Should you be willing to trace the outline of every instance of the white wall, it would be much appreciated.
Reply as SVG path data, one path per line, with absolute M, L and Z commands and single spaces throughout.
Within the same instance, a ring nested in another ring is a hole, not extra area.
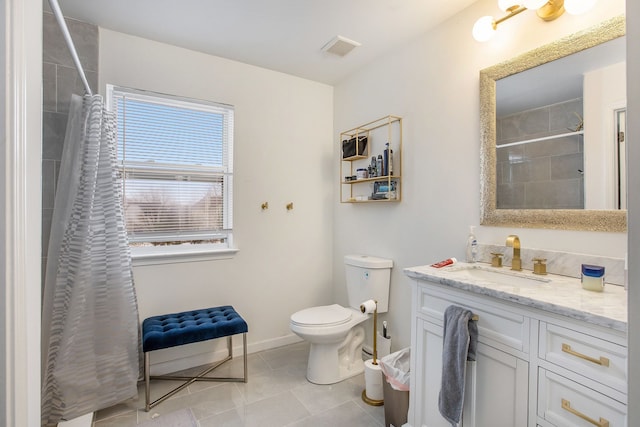
M 621 109 L 626 106 L 626 64 L 623 62 L 586 73 L 584 77 L 584 93 L 583 97 L 585 130 L 584 139 L 584 170 L 587 171 L 584 182 L 585 190 L 585 208 L 590 209 L 613 209 L 616 204 L 617 181 L 615 177 L 617 171 L 615 149 L 615 110 Z
M 229 304 L 233 305 L 249 323 L 248 339 L 251 352 L 298 340 L 289 330 L 289 315 L 303 308 L 332 302 L 331 280 L 333 173 L 332 141 L 333 117 L 333 87 L 220 58 L 107 30 L 100 29 L 100 91 L 104 92 L 106 83 L 231 104 L 235 106 L 234 181 L 234 240 L 240 251 L 233 259 L 134 267 L 134 274 L 141 319 L 154 315 L 189 309 Z M 205 344 L 197 344 L 190 350 L 180 349 L 180 354 L 168 352 L 151 357 L 156 361 L 180 358 L 184 362 L 184 351 L 195 354 L 210 351 Z M 294 209 L 288 212 L 284 205 L 293 201 Z M 261 211 L 261 203 L 269 202 L 269 210 Z
M 481 0 L 407 46 L 374 61 L 335 88 L 334 139 L 338 139 L 339 132 L 388 114 L 395 114 L 404 117 L 403 198 L 400 204 L 341 204 L 334 197 L 334 283 L 338 301 L 345 302 L 342 256 L 348 253 L 363 253 L 392 258 L 395 262 L 392 278 L 390 311 L 381 317 L 388 319 L 394 350 L 410 345 L 410 301 L 409 282 L 402 272 L 402 268 L 430 263 L 453 256 L 463 258 L 468 226 L 479 224 L 480 162 L 478 71 L 624 12 L 624 0 L 598 2 L 595 10 L 584 16 L 565 15 L 548 24 L 528 11 L 501 24 L 495 38 L 487 43 L 478 43 L 470 36 L 475 19 L 484 15 L 502 16 L 494 0 Z M 536 248 L 624 257 L 626 246 L 626 234 L 487 227 L 476 227 L 479 243 L 504 245 L 507 235 L 518 233 L 525 248 Z M 334 168 L 338 177 L 337 164 L 340 156 L 337 143 L 334 149 Z
M 7 52 L 6 47 L 6 8 L 2 8 L 0 12 L 0 73 L 1 77 L 0 94 L 0 99 L 5 99 L 8 77 L 6 71 L 7 60 L 6 59 Z M 6 402 L 7 378 L 6 374 L 7 370 L 7 358 L 4 351 L 0 355 L 0 420 L 6 423 L 7 406 Z M 6 242 L 5 224 L 6 200 L 6 191 L 5 190 L 7 178 L 4 174 L 0 174 L 0 225 L 0 242 Z M 0 164 L 5 166 L 6 158 L 5 152 L 7 146 L 5 129 L 6 115 L 5 103 L 0 103 L 0 128 L 2 131 L 0 135 Z M 5 244 L 0 246 L 0 278 L 6 278 L 6 265 L 7 261 Z M 0 319 L 0 341 L 6 348 L 7 336 L 7 321 L 3 315 Z M 0 307 L 6 307 L 6 301 L 7 295 L 6 286 L 0 286 Z
M 628 334 L 629 348 L 629 387 L 628 402 L 640 402 L 640 365 L 636 362 L 640 353 L 640 299 L 640 247 L 640 195 L 640 168 L 634 167 L 629 170 L 628 182 L 631 189 L 628 193 L 629 233 L 629 271 L 630 285 L 628 294 L 629 318 Z M 636 0 L 627 0 L 627 7 L 627 76 L 636 76 L 640 74 L 640 3 Z M 629 117 L 640 117 L 640 81 L 636 78 L 630 78 L 627 84 L 627 109 Z M 639 405 L 629 404 L 627 426 L 635 426 L 640 425 L 640 409 Z M 628 144 L 628 158 L 629 164 L 640 164 L 640 146 L 636 144 Z M 628 135 L 631 140 L 640 140 L 640 120 L 630 120 L 627 129 Z

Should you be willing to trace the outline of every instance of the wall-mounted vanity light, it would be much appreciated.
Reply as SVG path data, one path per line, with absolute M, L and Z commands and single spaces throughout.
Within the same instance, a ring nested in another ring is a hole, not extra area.
M 575 15 L 587 12 L 594 6 L 597 0 L 498 0 L 498 5 L 500 9 L 507 13 L 503 18 L 496 19 L 491 16 L 484 16 L 477 20 L 472 31 L 473 36 L 476 40 L 481 42 L 488 41 L 495 33 L 499 24 L 527 10 L 535 10 L 538 17 L 546 21 L 550 21 L 554 20 L 560 16 L 566 11 L 570 14 Z

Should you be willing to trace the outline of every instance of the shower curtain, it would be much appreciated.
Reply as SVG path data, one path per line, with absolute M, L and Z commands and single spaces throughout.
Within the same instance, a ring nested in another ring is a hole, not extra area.
M 54 207 L 43 298 L 42 335 L 43 378 L 42 385 L 42 425 L 48 425 L 74 418 L 121 402 L 137 395 L 137 381 L 139 373 L 140 336 L 137 304 L 133 281 L 129 248 L 125 229 L 120 187 L 116 175 L 116 140 L 115 117 L 105 109 L 101 95 L 86 95 L 82 98 L 74 94 L 71 104 Z

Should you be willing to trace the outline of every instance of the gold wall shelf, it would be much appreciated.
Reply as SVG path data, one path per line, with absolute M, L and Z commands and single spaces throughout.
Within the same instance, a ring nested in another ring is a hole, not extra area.
M 361 137 L 367 137 L 366 147 L 363 148 L 357 143 L 354 156 L 344 157 L 340 153 L 340 203 L 379 203 L 400 202 L 402 193 L 402 118 L 397 116 L 389 115 L 349 130 L 340 133 L 340 143 L 342 148 L 343 141 L 354 139 L 358 142 Z M 367 170 L 372 163 L 370 158 L 383 155 L 387 142 L 393 153 L 392 170 L 393 174 L 355 179 L 347 179 L 357 176 L 357 169 L 363 169 Z M 385 191 L 375 191 L 377 182 L 382 188 L 386 184 Z

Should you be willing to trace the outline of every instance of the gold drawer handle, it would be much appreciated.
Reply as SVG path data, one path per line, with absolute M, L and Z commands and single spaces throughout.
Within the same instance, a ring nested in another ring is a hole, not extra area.
M 567 353 L 578 357 L 591 362 L 602 366 L 609 367 L 610 365 L 610 360 L 607 358 L 602 356 L 598 359 L 579 353 L 573 350 L 569 344 L 563 343 L 562 346 L 562 351 Z
M 561 399 L 562 404 L 562 408 L 573 414 L 594 425 L 600 427 L 609 427 L 609 421 L 603 418 L 601 418 L 597 421 L 576 410 L 571 407 L 570 401 L 565 399 Z

